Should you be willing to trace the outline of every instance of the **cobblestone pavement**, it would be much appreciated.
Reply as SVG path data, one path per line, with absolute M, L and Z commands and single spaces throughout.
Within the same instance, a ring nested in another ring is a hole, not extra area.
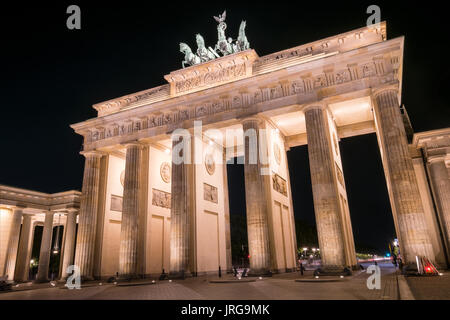
M 295 279 L 313 279 L 312 272 L 306 272 L 303 277 L 296 273 L 292 273 L 276 275 L 270 278 L 258 279 L 254 282 L 236 283 L 210 283 L 213 277 L 200 277 L 183 280 L 163 281 L 145 285 L 120 287 L 110 284 L 95 285 L 76 290 L 71 290 L 54 287 L 38 288 L 31 290 L 0 293 L 0 300 L 25 299 L 52 300 L 91 299 L 95 300 L 114 299 L 129 299 L 182 300 L 186 299 L 193 300 L 197 299 L 204 300 L 210 299 L 225 300 L 250 300 L 254 299 L 275 300 L 341 299 L 346 300 L 361 300 L 398 299 L 395 271 L 391 264 L 380 265 L 382 271 L 381 282 L 381 289 L 369 290 L 366 285 L 369 275 L 365 272 L 358 271 L 352 276 L 336 282 L 296 282 Z
M 431 276 L 427 277 L 411 276 L 406 277 L 407 282 L 413 295 L 415 299 L 422 300 L 450 300 L 450 273 L 444 271 L 443 276 Z

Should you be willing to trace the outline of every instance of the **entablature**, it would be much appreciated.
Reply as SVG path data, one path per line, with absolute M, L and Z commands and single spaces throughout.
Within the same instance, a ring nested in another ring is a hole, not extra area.
M 83 135 L 85 150 L 90 150 L 113 143 L 120 143 L 128 139 L 140 139 L 152 136 L 164 135 L 168 132 L 179 127 L 187 128 L 192 126 L 194 120 L 202 120 L 207 123 L 217 122 L 232 119 L 247 114 L 263 112 L 289 105 L 299 105 L 360 90 L 381 87 L 394 84 L 401 90 L 401 70 L 403 55 L 403 45 L 404 37 L 394 39 L 374 44 L 362 50 L 358 49 L 292 66 L 204 90 L 183 95 L 159 102 L 92 119 L 72 126 L 76 132 Z
M 0 206 L 18 206 L 46 211 L 62 211 L 70 209 L 78 209 L 80 205 L 81 192 L 77 191 L 70 191 L 52 194 L 43 193 L 24 189 L 1 185 L 0 186 Z

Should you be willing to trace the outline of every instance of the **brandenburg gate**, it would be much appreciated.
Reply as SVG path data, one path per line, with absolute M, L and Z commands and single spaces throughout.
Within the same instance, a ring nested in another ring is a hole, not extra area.
M 164 271 L 174 276 L 202 275 L 231 269 L 230 211 L 228 205 L 227 162 L 244 158 L 246 209 L 251 273 L 288 272 L 296 269 L 296 239 L 291 188 L 286 151 L 293 147 L 308 145 L 313 198 L 321 257 L 324 269 L 340 270 L 357 265 L 352 227 L 339 145 L 339 139 L 376 132 L 385 174 L 395 227 L 404 263 L 414 263 L 417 256 L 424 256 L 443 267 L 448 264 L 450 229 L 450 128 L 415 134 L 409 142 L 405 129 L 406 111 L 401 107 L 404 37 L 387 40 L 385 22 L 261 57 L 251 48 L 245 36 L 245 21 L 241 26 L 239 36 L 235 43 L 225 37 L 225 13 L 217 18 L 219 41 L 214 49 L 206 46 L 202 37 L 197 35 L 197 53 L 184 43 L 179 46 L 185 57 L 183 68 L 165 75 L 165 85 L 93 105 L 99 115 L 95 118 L 71 126 L 84 139 L 83 152 L 85 164 L 74 260 L 84 280 L 116 276 L 127 278 L 159 275 Z M 8 254 L 5 264 L 11 265 Z M 290 163 L 299 167 L 304 163 Z M 15 224 L 14 236 L 19 230 Z

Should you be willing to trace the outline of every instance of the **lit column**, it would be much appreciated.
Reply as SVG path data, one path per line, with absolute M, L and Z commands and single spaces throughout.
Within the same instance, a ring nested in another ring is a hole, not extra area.
M 170 249 L 170 274 L 175 277 L 180 276 L 188 276 L 191 274 L 190 265 L 190 250 L 191 218 L 193 207 L 191 200 L 191 193 L 193 190 L 192 180 L 193 181 L 191 160 L 192 150 L 192 139 L 190 135 L 184 136 L 172 137 L 172 172 L 171 195 Z
M 19 248 L 17 256 L 17 261 L 14 279 L 17 282 L 23 282 L 28 280 L 31 253 L 31 249 L 33 230 L 32 215 L 24 215 L 23 217 L 22 230 L 20 235 Z
M 251 274 L 264 274 L 271 270 L 271 260 L 267 211 L 267 199 L 264 184 L 264 176 L 261 171 L 262 167 L 261 165 L 260 150 L 263 146 L 261 142 L 259 123 L 258 119 L 251 118 L 245 119 L 242 123 L 243 127 L 245 151 L 244 167 L 245 185 L 246 207 L 248 238 Z
M 138 143 L 131 143 L 126 145 L 126 160 L 124 186 L 123 207 L 121 226 L 119 263 L 119 274 L 122 279 L 137 278 L 138 252 L 138 224 L 139 214 L 141 207 L 141 201 L 142 181 L 140 171 L 143 165 L 142 156 L 142 145 Z
M 398 90 L 394 88 L 388 88 L 374 93 L 374 106 L 376 127 L 384 168 L 397 235 L 399 241 L 403 263 L 415 263 L 415 256 L 424 256 L 434 261 L 434 254 L 425 219 L 423 207 L 411 157 L 409 153 L 407 140 L 398 100 Z
M 85 163 L 79 219 L 79 227 L 75 253 L 75 265 L 79 267 L 82 279 L 85 280 L 93 280 L 95 245 L 95 240 L 97 220 L 97 216 L 99 197 L 100 179 L 101 159 L 102 155 L 97 152 L 89 152 L 84 154 L 85 158 Z
M 61 264 L 61 279 L 64 280 L 70 275 L 67 272 L 68 266 L 73 265 L 74 261 L 75 242 L 76 230 L 76 225 L 77 211 L 73 210 L 68 212 L 66 220 L 65 232 L 64 247 L 62 252 L 63 254 Z
M 50 259 L 51 249 L 53 230 L 53 224 L 54 212 L 46 212 L 45 215 L 44 227 L 43 229 L 39 260 L 37 277 L 36 278 L 36 282 L 47 282 L 48 280 L 49 265 Z
M 449 254 L 450 242 L 450 178 L 445 164 L 445 160 L 444 156 L 436 156 L 434 157 L 429 157 L 428 160 L 431 178 L 432 182 L 433 192 L 436 200 L 436 204 L 438 211 L 440 223 L 442 226 L 444 234 L 444 238 L 446 242 L 446 247 Z
M 21 223 L 23 212 L 23 208 L 14 208 L 12 214 L 12 218 L 9 237 L 8 246 L 6 254 L 5 267 L 5 276 L 7 276 L 8 280 L 13 280 L 15 271 L 18 250 L 19 238 Z
M 317 229 L 322 265 L 324 269 L 337 269 L 342 270 L 346 266 L 345 255 L 345 241 L 341 216 L 339 200 L 339 196 L 336 184 L 335 164 L 333 159 L 329 125 L 326 105 L 319 104 L 306 108 L 305 113 L 310 170 Z

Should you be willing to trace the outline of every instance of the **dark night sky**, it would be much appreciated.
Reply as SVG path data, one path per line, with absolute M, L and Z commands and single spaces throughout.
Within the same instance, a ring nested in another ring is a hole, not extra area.
M 19 1 L 1 11 L 0 28 L 2 47 L 0 51 L 1 71 L 1 119 L 0 132 L 2 151 L 0 158 L 0 183 L 45 192 L 55 192 L 82 188 L 83 158 L 78 154 L 81 148 L 81 138 L 74 134 L 69 125 L 97 116 L 92 104 L 163 84 L 163 75 L 181 67 L 182 56 L 178 49 L 180 40 L 195 47 L 195 33 L 201 33 L 210 46 L 216 42 L 216 23 L 211 17 L 227 9 L 228 34 L 236 37 L 241 18 L 247 20 L 247 35 L 252 47 L 260 56 L 344 32 L 364 26 L 367 18 L 366 7 L 374 2 L 363 2 L 326 4 L 323 0 L 305 5 L 305 1 L 256 3 L 221 1 L 210 5 L 208 1 L 187 2 L 156 8 L 153 1 L 137 2 L 104 3 L 89 1 L 61 1 L 51 4 L 41 1 L 29 5 Z M 444 9 L 437 6 L 418 7 L 411 2 L 391 2 L 384 4 L 376 2 L 381 8 L 382 20 L 387 20 L 388 39 L 402 35 L 406 35 L 404 66 L 403 99 L 416 132 L 450 126 L 450 114 L 445 95 L 450 77 L 445 45 L 448 40 L 448 31 Z M 341 144 L 345 175 L 356 242 L 383 248 L 392 235 L 394 229 L 375 135 L 367 135 L 343 140 Z M 307 147 L 298 147 L 288 152 L 296 217 L 314 222 L 307 152 Z M 78 3 L 82 12 L 82 30 L 70 32 L 66 27 L 66 7 Z

